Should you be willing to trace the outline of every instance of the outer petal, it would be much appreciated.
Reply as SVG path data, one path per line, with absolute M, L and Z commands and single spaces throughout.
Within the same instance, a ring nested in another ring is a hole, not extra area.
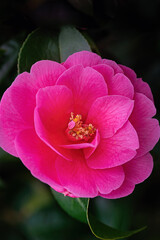
M 152 157 L 149 153 L 137 159 L 134 159 L 123 165 L 126 178 L 125 179 L 122 185 L 117 189 L 108 194 L 100 194 L 102 197 L 110 199 L 114 199 L 123 197 L 127 196 L 132 193 L 135 187 L 135 184 L 141 183 L 143 181 L 150 175 L 153 167 L 153 161 Z
M 134 71 L 131 69 L 125 66 L 121 65 L 119 65 L 123 70 L 125 75 L 130 79 L 134 87 L 135 91 L 135 92 L 142 93 L 147 96 L 147 97 L 153 101 L 153 96 L 150 88 L 149 85 L 140 78 L 137 78 L 137 77 Z
M 80 155 L 81 159 L 79 160 L 75 159 L 74 161 L 66 161 L 62 158 L 59 157 L 56 162 L 56 167 L 58 176 L 61 183 L 64 187 L 76 197 L 94 197 L 98 195 L 98 192 L 96 187 L 95 184 L 93 176 L 89 173 L 89 168 L 86 166 L 85 161 L 82 154 Z
M 31 70 L 31 74 L 25 72 L 17 76 L 17 77 L 9 89 L 11 98 L 12 104 L 17 111 L 22 117 L 23 119 L 31 125 L 33 125 L 33 121 L 34 109 L 36 105 L 36 101 L 35 96 L 39 88 L 51 85 L 53 86 L 57 80 L 60 75 L 65 71 L 65 68 L 60 64 L 52 61 L 44 60 L 36 63 L 32 66 Z
M 123 70 L 122 69 L 115 61 L 107 59 L 103 59 L 102 62 L 102 63 L 107 65 L 113 68 L 115 74 L 118 73 L 123 73 Z
M 81 114 L 83 117 L 83 121 L 86 116 L 91 105 L 96 98 L 107 95 L 108 91 L 107 86 L 102 75 L 93 69 L 89 67 L 85 68 L 82 67 L 82 65 L 78 65 L 71 68 L 63 74 L 60 77 L 57 82 L 58 85 L 66 85 L 70 90 L 71 88 L 74 98 L 74 109 L 75 113 Z
M 36 99 L 35 97 L 37 92 L 39 88 L 51 85 L 53 86 L 57 80 L 60 75 L 65 71 L 65 68 L 60 64 L 53 61 L 45 60 L 36 63 L 32 66 L 31 70 L 31 74 L 25 72 L 17 76 L 10 89 L 11 93 L 10 94 L 12 101 L 12 103 L 24 120 L 30 124 L 33 125 L 34 121 L 33 117 L 34 113 L 34 109 L 36 105 Z
M 97 188 L 100 194 L 106 194 L 119 188 L 123 183 L 125 177 L 123 169 L 120 165 L 119 167 L 109 169 L 99 170 L 95 170 L 94 174 L 94 178 L 97 186 Z
M 33 79 L 34 80 L 33 83 L 35 87 L 35 88 L 40 89 L 38 88 L 43 88 L 47 86 L 54 86 L 58 78 L 66 69 L 64 66 L 59 63 L 49 60 L 41 60 L 32 65 L 31 70 L 30 72 Z
M 10 93 L 12 104 L 24 120 L 25 121 L 31 126 L 33 126 L 34 122 L 33 120 L 34 113 L 34 109 L 36 105 L 36 98 L 35 98 L 37 90 L 34 88 L 33 83 L 34 80 L 29 73 L 25 72 L 21 74 L 17 76 L 17 77 L 13 83 L 10 88 Z
M 131 99 L 133 99 L 134 94 L 134 90 L 133 86 L 131 82 L 125 75 L 121 73 L 117 73 L 112 79 L 112 82 L 111 80 L 109 84 L 108 82 L 108 86 L 110 93 L 108 94 L 113 95 L 120 95 L 125 96 Z
M 6 91 L 3 96 L 1 100 L 0 107 L 0 146 L 6 151 L 15 156 L 17 156 L 16 149 L 15 151 L 14 141 L 16 136 L 20 131 L 33 125 L 32 123 L 33 121 L 30 116 L 31 115 L 32 109 L 34 105 L 34 101 L 31 95 L 32 95 L 32 88 L 30 85 L 31 79 L 29 74 L 27 73 L 23 73 L 18 76 L 14 82 Z M 30 96 L 32 101 L 32 105 L 30 101 Z M 29 116 L 26 115 L 28 114 Z
M 130 120 L 137 132 L 139 139 L 140 144 L 140 148 L 137 150 L 137 154 L 136 158 L 142 156 L 151 150 L 155 145 L 158 141 L 160 136 L 160 129 L 158 121 L 155 119 L 150 118 L 155 115 L 156 111 L 154 105 L 151 100 L 150 100 L 144 95 L 140 93 L 136 93 L 135 96 L 135 103 L 133 111 L 130 117 Z
M 124 179 L 124 173 L 122 168 L 118 167 L 114 169 L 104 170 L 93 170 L 89 168 L 88 167 L 85 162 L 85 158 L 84 160 L 82 156 L 81 161 L 77 160 L 70 162 L 68 162 L 61 158 L 57 159 L 56 163 L 56 167 L 59 178 L 62 185 L 70 192 L 75 196 L 78 197 L 94 197 L 98 195 L 98 192 L 106 193 L 110 192 L 114 189 L 117 189 L 122 183 Z
M 86 51 L 83 51 L 75 53 L 68 57 L 66 61 L 64 62 L 64 66 L 67 68 L 69 68 L 75 65 L 82 64 L 84 67 L 96 65 L 101 63 L 102 61 L 101 57 L 98 55 L 92 52 Z
M 117 189 L 112 191 L 111 193 L 107 194 L 100 194 L 100 196 L 101 196 L 108 199 L 115 199 L 124 197 L 130 195 L 134 190 L 135 186 L 132 182 L 127 179 L 125 179 L 123 184 L 120 186 L 121 187 Z
M 113 137 L 104 139 L 101 139 L 99 145 L 95 151 L 87 160 L 87 164 L 92 168 L 96 169 L 100 169 L 109 168 L 121 165 L 130 160 L 136 155 L 136 150 L 139 146 L 139 144 L 137 134 L 135 130 L 132 125 L 128 121 Z
M 103 64 L 95 66 L 94 65 L 94 69 L 101 73 L 103 76 L 107 84 L 108 88 L 108 94 L 111 95 L 120 95 L 125 96 L 129 98 L 133 99 L 134 93 L 134 89 L 132 84 L 130 80 L 122 73 L 118 73 L 114 75 L 113 74 L 114 71 L 113 70 L 110 66 Z
M 158 141 L 160 136 L 160 129 L 158 120 L 154 119 L 144 119 L 140 121 L 142 122 L 136 123 L 134 123 L 134 128 L 135 128 L 138 135 L 140 146 L 140 147 L 137 151 L 137 153 L 136 157 L 138 157 L 142 156 L 153 149 L 153 148 Z
M 134 99 L 135 101 L 133 111 L 130 118 L 131 118 L 133 122 L 141 122 L 142 117 L 144 119 L 153 117 L 156 113 L 156 109 L 153 102 L 143 94 L 141 93 L 135 93 Z
M 137 184 L 142 182 L 149 177 L 152 171 L 153 167 L 153 159 L 151 155 L 152 154 L 147 153 L 147 154 L 143 156 L 138 158 L 134 158 L 134 159 L 130 161 L 125 164 L 124 165 L 124 169 L 126 177 L 132 182 L 134 183 L 132 184 Z
M 91 123 L 99 130 L 100 134 L 101 137 L 106 138 L 113 136 L 116 132 L 119 129 L 123 126 L 128 119 L 132 111 L 134 103 L 134 101 L 122 96 L 107 96 L 99 98 L 92 104 L 92 105 L 89 111 L 86 123 Z
M 31 74 L 25 72 L 17 76 L 17 77 L 11 86 L 5 93 L 2 98 L 0 106 L 0 144 L 3 149 L 16 157 L 17 155 L 14 144 L 14 140 L 17 134 L 22 130 L 29 127 L 32 127 L 34 122 L 34 109 L 36 105 L 36 101 L 35 96 L 37 91 L 39 87 L 43 86 L 52 85 L 56 82 L 58 77 L 65 71 L 65 67 L 57 63 L 52 61 L 45 60 L 35 63 L 32 67 Z
M 100 73 L 101 73 L 104 78 L 106 82 L 107 83 L 111 81 L 114 75 L 114 71 L 112 67 L 105 64 L 101 64 L 97 65 L 92 67 L 92 68 L 99 72 Z
M 46 183 L 56 190 L 62 192 L 64 191 L 64 189 L 61 185 L 58 179 L 55 167 L 55 161 L 58 155 L 43 143 L 38 137 L 33 129 L 26 129 L 18 134 L 15 141 L 16 148 L 18 155 L 22 161 L 25 166 L 31 171 L 32 175 L 41 180 L 41 181 Z

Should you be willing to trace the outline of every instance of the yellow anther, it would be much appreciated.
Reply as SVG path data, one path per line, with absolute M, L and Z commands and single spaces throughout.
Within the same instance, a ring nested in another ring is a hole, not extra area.
M 84 124 L 82 121 L 82 116 L 79 114 L 77 114 L 74 118 L 74 114 L 71 112 L 70 122 L 68 123 L 68 127 L 66 131 L 67 133 L 67 134 L 71 140 L 83 140 L 87 141 L 94 135 L 96 130 L 92 124 Z

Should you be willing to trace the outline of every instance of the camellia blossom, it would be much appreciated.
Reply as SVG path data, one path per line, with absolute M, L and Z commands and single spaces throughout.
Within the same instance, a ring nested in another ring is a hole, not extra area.
M 57 191 L 72 197 L 88 197 L 92 198 L 98 196 L 111 199 L 123 197 L 132 193 L 136 184 L 140 183 L 146 179 L 151 173 L 153 166 L 153 162 L 152 157 L 149 152 L 159 140 L 160 132 L 159 124 L 157 120 L 152 118 L 156 113 L 152 94 L 149 85 L 137 77 L 134 71 L 111 60 L 103 59 L 95 53 L 85 51 L 81 51 L 69 56 L 65 62 L 61 64 L 50 60 L 44 60 L 36 62 L 31 68 L 30 73 L 25 72 L 17 76 L 14 82 L 6 91 L 1 99 L 0 108 L 0 146 L 6 151 L 15 156 L 20 158 L 25 166 L 30 170 L 33 176 L 46 183 Z

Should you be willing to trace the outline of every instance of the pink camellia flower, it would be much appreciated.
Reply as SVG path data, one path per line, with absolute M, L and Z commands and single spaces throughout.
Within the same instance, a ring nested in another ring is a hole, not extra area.
M 151 173 L 153 166 L 153 162 L 152 157 L 149 152 L 159 140 L 160 132 L 159 124 L 157 120 L 152 118 L 156 112 L 151 91 L 147 83 L 136 77 L 135 72 L 127 67 L 116 64 L 114 61 L 103 59 L 93 52 L 82 51 L 69 56 L 67 60 L 62 64 L 48 60 L 43 60 L 35 63 L 31 68 L 30 73 L 26 72 L 20 74 L 6 91 L 3 96 L 0 105 L 0 146 L 6 151 L 15 156 L 20 158 L 24 164 L 31 172 L 35 177 L 46 183 L 59 192 L 72 197 L 91 197 L 101 196 L 107 198 L 118 198 L 126 196 L 133 192 L 135 185 L 145 180 Z

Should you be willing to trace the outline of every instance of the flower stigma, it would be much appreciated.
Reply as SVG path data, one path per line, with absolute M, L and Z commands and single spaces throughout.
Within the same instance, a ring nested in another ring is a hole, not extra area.
M 96 131 L 96 129 L 91 123 L 87 124 L 84 124 L 82 120 L 82 116 L 79 114 L 77 114 L 74 118 L 74 114 L 72 111 L 71 114 L 70 120 L 68 124 L 68 128 L 67 128 L 66 132 L 70 140 L 75 141 L 84 140 L 82 141 L 87 141 L 93 137 Z

